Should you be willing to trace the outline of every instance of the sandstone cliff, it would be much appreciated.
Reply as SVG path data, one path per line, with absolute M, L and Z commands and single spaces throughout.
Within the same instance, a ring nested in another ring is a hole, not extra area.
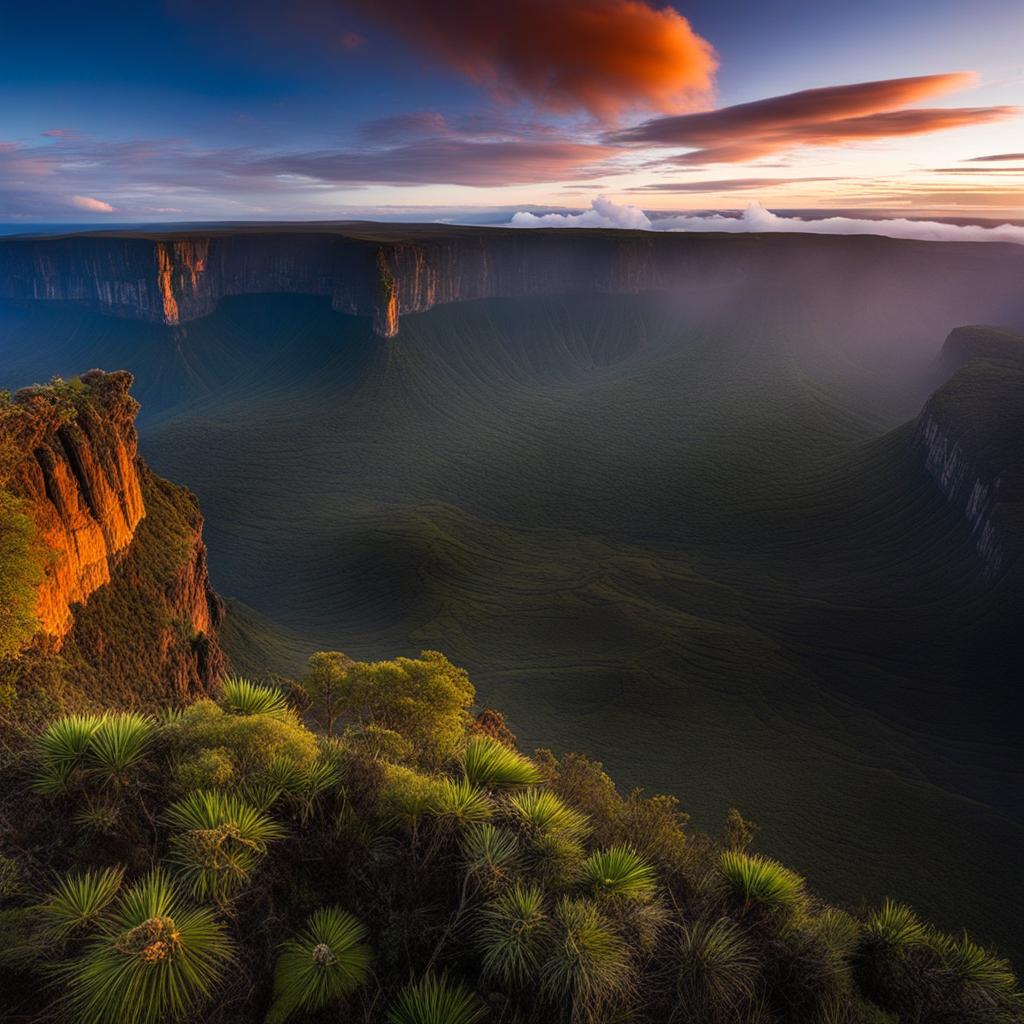
M 949 502 L 969 523 L 973 543 L 987 578 L 1002 576 L 1024 545 L 1024 337 L 997 328 L 965 327 L 954 330 L 946 340 L 940 360 L 942 367 L 956 371 L 926 404 L 915 426 L 913 445 Z
M 138 457 L 134 421 L 138 406 L 130 394 L 131 374 L 92 371 L 75 380 L 21 390 L 6 407 L 0 425 L 4 461 L 1 484 L 17 500 L 33 524 L 44 571 L 35 596 L 36 651 L 57 657 L 74 682 L 86 690 L 119 684 L 164 696 L 184 696 L 210 688 L 224 664 L 216 638 L 223 609 L 208 580 L 201 516 L 189 493 L 153 476 Z
M 175 325 L 210 314 L 223 297 L 257 293 L 298 293 L 329 297 L 334 310 L 371 319 L 375 333 L 388 338 L 398 333 L 401 317 L 444 303 L 476 299 L 578 293 L 637 293 L 667 289 L 712 292 L 735 287 L 768 286 L 787 277 L 810 281 L 826 271 L 833 280 L 855 280 L 870 267 L 892 280 L 945 281 L 947 288 L 986 289 L 997 281 L 1017 289 L 1024 272 L 1024 247 L 994 244 L 969 246 L 900 241 L 872 236 L 729 235 L 586 230 L 520 230 L 440 226 L 355 224 L 223 229 L 198 232 L 81 235 L 0 240 L 0 298 L 75 302 L 112 315 Z

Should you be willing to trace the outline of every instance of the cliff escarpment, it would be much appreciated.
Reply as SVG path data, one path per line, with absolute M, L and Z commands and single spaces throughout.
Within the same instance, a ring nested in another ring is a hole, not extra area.
M 403 315 L 427 311 L 439 304 L 478 299 L 585 293 L 633 294 L 667 290 L 711 293 L 793 279 L 810 280 L 826 271 L 835 279 L 854 279 L 868 268 L 884 268 L 890 278 L 955 281 L 973 272 L 990 285 L 996 278 L 1019 283 L 1024 269 L 1024 248 L 1007 245 L 968 246 L 900 241 L 873 236 L 729 235 L 588 230 L 527 230 L 416 225 L 357 224 L 215 229 L 203 232 L 74 235 L 51 238 L 19 238 L 0 241 L 0 299 L 76 302 L 104 313 L 172 325 L 209 315 L 223 297 L 260 293 L 294 293 L 329 297 L 335 311 L 370 318 L 378 336 L 395 337 Z
M 133 687 L 146 694 L 181 697 L 209 689 L 223 666 L 216 635 L 223 609 L 208 580 L 201 516 L 190 493 L 154 476 L 138 456 L 134 421 L 139 406 L 131 396 L 132 375 L 93 370 L 79 378 L 22 389 L 0 409 L 0 481 L 10 506 L 1 533 L 16 519 L 25 526 L 30 542 L 24 545 L 24 559 L 35 560 L 35 575 L 23 574 L 33 587 L 30 614 L 24 617 L 17 661 L 29 674 L 41 664 L 63 676 L 72 689 L 108 699 L 117 695 L 131 703 Z
M 913 444 L 921 454 L 925 467 L 948 499 L 969 524 L 976 551 L 987 577 L 1001 576 L 1020 551 L 1024 537 L 1024 337 L 998 328 L 962 327 L 949 334 L 940 357 L 941 366 L 956 372 L 927 402 L 915 426 Z

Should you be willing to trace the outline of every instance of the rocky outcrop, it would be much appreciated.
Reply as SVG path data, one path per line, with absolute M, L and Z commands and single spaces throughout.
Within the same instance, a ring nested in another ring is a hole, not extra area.
M 812 280 L 825 271 L 834 279 L 856 279 L 867 267 L 884 268 L 891 279 L 939 280 L 962 275 L 966 266 L 982 281 L 1004 275 L 1018 284 L 1024 271 L 1024 247 L 977 245 L 969 254 L 953 243 L 909 242 L 871 236 L 729 235 L 588 230 L 522 230 L 442 226 L 310 225 L 306 230 L 255 227 L 161 234 L 106 234 L 0 240 L 0 298 L 76 302 L 108 314 L 167 324 L 183 323 L 210 314 L 223 297 L 260 293 L 296 293 L 329 297 L 335 311 L 370 318 L 375 332 L 384 338 L 396 335 L 403 315 L 423 312 L 439 304 L 476 299 L 583 293 L 637 293 L 662 290 L 718 291 L 793 278 Z
M 16 430 L 15 443 L 24 456 L 11 469 L 6 488 L 27 501 L 39 540 L 50 552 L 37 598 L 36 615 L 42 631 L 60 643 L 73 624 L 72 606 L 83 603 L 97 589 L 110 581 L 110 568 L 115 557 L 131 543 L 137 525 L 145 514 L 137 465 L 137 440 L 134 425 L 137 403 L 128 395 L 132 379 L 129 373 L 103 374 L 95 371 L 76 383 L 24 389 L 15 396 L 16 415 L 8 423 L 8 434 Z
M 928 401 L 916 423 L 912 443 L 921 456 L 924 465 L 950 503 L 969 523 L 972 540 L 985 576 L 993 579 L 1003 574 L 1022 548 L 1024 517 L 1024 337 L 997 328 L 963 327 L 950 332 L 940 357 L 940 364 L 958 370 Z
M 113 687 L 118 679 L 128 686 L 123 698 L 129 702 L 143 692 L 158 698 L 185 697 L 208 691 L 223 671 L 224 660 L 217 640 L 224 607 L 210 586 L 200 512 L 190 493 L 153 475 L 138 456 L 134 421 L 139 406 L 131 396 L 132 374 L 94 370 L 75 380 L 22 389 L 0 412 L 0 485 L 16 497 L 33 524 L 44 568 L 36 599 L 36 649 L 52 655 L 60 651 L 60 663 L 82 689 Z

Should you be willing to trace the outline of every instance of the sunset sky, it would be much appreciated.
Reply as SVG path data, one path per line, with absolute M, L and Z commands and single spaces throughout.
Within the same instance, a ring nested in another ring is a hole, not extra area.
M 1024 4 L 1019 0 L 866 0 L 848 4 L 809 0 L 698 0 L 667 6 L 636 0 L 505 0 L 501 3 L 394 0 L 299 0 L 291 4 L 206 2 L 68 4 L 41 2 L 0 4 L 0 223 L 391 217 L 502 222 L 518 210 L 588 208 L 597 196 L 651 211 L 741 209 L 753 200 L 773 209 L 867 209 L 922 216 L 1024 217 Z

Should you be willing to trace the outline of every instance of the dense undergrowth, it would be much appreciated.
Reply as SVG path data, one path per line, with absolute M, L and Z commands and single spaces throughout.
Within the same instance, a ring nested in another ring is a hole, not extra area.
M 161 1021 L 385 1021 L 402 1024 L 651 1022 L 781 1024 L 996 1024 L 1024 1020 L 1017 984 L 1006 962 L 962 936 L 941 935 L 897 902 L 852 913 L 819 901 L 798 874 L 753 850 L 754 828 L 734 811 L 720 837 L 690 833 L 675 798 L 619 792 L 599 764 L 579 755 L 522 754 L 497 712 L 470 713 L 475 694 L 467 674 L 433 651 L 369 665 L 334 654 L 316 656 L 304 681 L 279 688 L 227 679 L 218 698 L 150 715 L 133 712 L 64 715 L 6 745 L 0 813 L 0 1015 L 6 1022 L 52 1019 L 90 1024 L 156 1024 Z

